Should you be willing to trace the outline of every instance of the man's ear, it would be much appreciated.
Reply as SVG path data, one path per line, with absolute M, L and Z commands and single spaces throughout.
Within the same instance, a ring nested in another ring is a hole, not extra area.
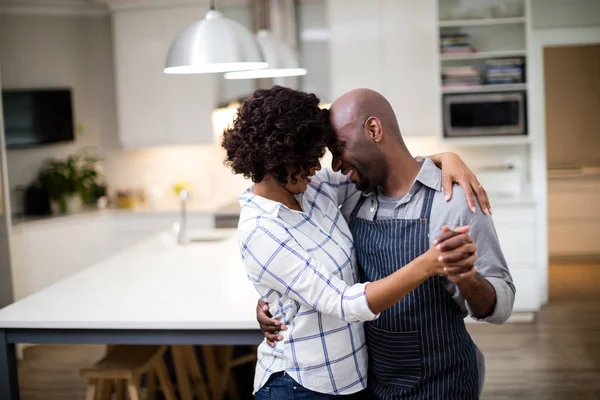
M 380 120 L 376 117 L 369 117 L 365 123 L 365 129 L 369 140 L 373 141 L 374 143 L 378 143 L 382 140 L 383 136 L 383 132 Z

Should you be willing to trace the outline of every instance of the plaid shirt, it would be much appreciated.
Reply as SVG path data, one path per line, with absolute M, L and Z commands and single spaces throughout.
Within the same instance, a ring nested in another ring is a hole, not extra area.
M 263 342 L 259 347 L 254 389 L 256 393 L 266 382 L 272 373 L 284 371 L 301 385 L 313 391 L 332 394 L 352 394 L 367 387 L 367 351 L 362 324 L 356 322 L 372 320 L 377 317 L 370 309 L 366 300 L 365 283 L 356 283 L 358 271 L 351 233 L 338 207 L 355 190 L 343 175 L 325 169 L 314 176 L 305 193 L 296 196 L 304 212 L 294 211 L 281 204 L 256 195 L 249 190 L 239 197 L 241 208 L 238 236 L 241 255 L 249 278 L 262 298 L 269 303 L 271 314 L 290 327 L 281 333 L 284 338 L 274 349 Z

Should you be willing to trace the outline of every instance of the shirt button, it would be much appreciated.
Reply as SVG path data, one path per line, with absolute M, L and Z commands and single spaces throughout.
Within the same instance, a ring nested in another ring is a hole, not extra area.
M 373 207 L 371 207 L 370 210 L 370 212 L 375 212 L 375 208 Z

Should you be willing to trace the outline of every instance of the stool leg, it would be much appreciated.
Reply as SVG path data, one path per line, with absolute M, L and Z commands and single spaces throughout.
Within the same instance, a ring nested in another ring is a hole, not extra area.
M 125 400 L 126 381 L 122 380 L 117 380 L 115 381 L 116 391 L 116 400 Z
M 96 396 L 96 392 L 98 385 L 98 381 L 95 379 L 89 379 L 88 382 L 86 393 L 86 400 L 95 400 Z
M 228 384 L 230 380 L 231 376 L 231 362 L 233 357 L 234 347 L 232 346 L 223 346 L 221 354 L 222 367 L 221 374 L 221 380 L 219 386 L 219 390 L 217 398 L 222 399 L 225 393 L 228 388 Z
M 109 379 L 103 379 L 102 382 L 100 394 L 100 400 L 110 400 L 113 390 L 113 381 Z
M 219 399 L 218 395 L 219 391 L 219 368 L 217 364 L 216 350 L 215 346 L 210 346 L 204 345 L 202 348 L 204 363 L 206 369 L 207 375 L 210 391 L 212 395 L 212 399 L 215 400 Z
M 127 382 L 128 391 L 130 400 L 141 400 L 141 391 L 139 385 L 139 379 L 128 379 Z
M 209 395 L 207 391 L 207 386 L 202 373 L 200 367 L 195 350 L 193 346 L 184 346 L 184 350 L 185 360 L 190 377 L 191 377 L 196 394 L 200 400 L 208 400 L 210 399 Z
M 228 398 L 230 400 L 238 400 L 239 398 L 239 396 L 236 385 L 235 386 L 235 381 L 231 380 L 231 381 L 227 388 Z
M 160 360 L 157 364 L 155 368 L 156 373 L 158 377 L 162 390 L 162 392 L 166 400 L 176 400 L 175 392 L 166 367 L 164 360 Z
M 193 396 L 191 388 L 188 374 L 185 362 L 183 350 L 181 346 L 172 346 L 173 361 L 177 378 L 177 384 L 181 400 L 192 400 Z
M 154 370 L 151 370 L 147 375 L 146 380 L 147 378 L 147 400 L 155 400 L 156 396 L 156 375 Z

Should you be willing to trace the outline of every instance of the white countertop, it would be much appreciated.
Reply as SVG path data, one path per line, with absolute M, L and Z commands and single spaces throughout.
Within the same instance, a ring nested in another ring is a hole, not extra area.
M 63 214 L 43 216 L 12 217 L 12 227 L 38 225 L 42 224 L 66 222 L 92 218 L 100 218 L 115 217 L 131 215 L 164 215 L 177 219 L 181 210 L 174 206 L 156 208 L 144 207 L 140 207 L 128 209 L 112 208 L 101 209 L 95 208 L 88 208 L 80 211 Z M 204 205 L 187 207 L 188 216 L 201 215 L 219 217 L 235 217 L 239 216 L 240 208 L 236 202 L 226 206 L 212 206 Z
M 247 278 L 239 256 L 234 230 L 211 230 L 192 233 L 192 237 L 223 237 L 222 241 L 190 244 L 186 247 L 176 245 L 171 233 L 163 233 L 124 252 L 120 253 L 0 310 L 0 328 L 85 329 L 258 329 L 255 312 L 256 304 L 259 296 Z

